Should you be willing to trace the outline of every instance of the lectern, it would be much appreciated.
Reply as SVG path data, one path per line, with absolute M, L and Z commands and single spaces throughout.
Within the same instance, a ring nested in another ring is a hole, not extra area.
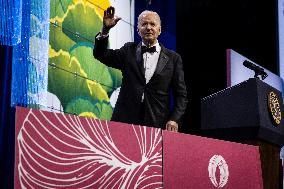
M 284 130 L 282 94 L 279 91 L 257 78 L 251 78 L 239 84 L 223 90 L 206 97 L 201 100 L 201 129 L 204 135 L 220 139 L 256 145 L 260 146 L 260 152 L 262 167 L 262 173 L 264 184 L 264 188 L 281 188 L 283 180 L 279 155 L 280 147 L 284 145 Z

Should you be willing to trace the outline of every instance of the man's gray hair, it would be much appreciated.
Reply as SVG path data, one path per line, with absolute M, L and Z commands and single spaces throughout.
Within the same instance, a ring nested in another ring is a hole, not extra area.
M 154 14 L 157 18 L 160 25 L 161 25 L 161 20 L 159 14 L 157 12 L 148 10 L 144 10 L 143 13 L 142 11 L 138 17 L 138 24 L 137 22 L 138 26 L 142 17 L 142 15 L 150 13 L 150 14 Z

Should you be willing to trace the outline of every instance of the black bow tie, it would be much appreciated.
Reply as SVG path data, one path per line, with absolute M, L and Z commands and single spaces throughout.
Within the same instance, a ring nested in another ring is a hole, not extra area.
M 156 52 L 156 46 L 153 46 L 149 48 L 145 46 L 141 46 L 141 53 L 144 54 L 146 52 L 152 53 Z

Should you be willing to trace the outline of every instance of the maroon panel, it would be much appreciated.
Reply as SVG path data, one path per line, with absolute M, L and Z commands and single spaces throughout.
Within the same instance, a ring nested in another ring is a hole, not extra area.
M 163 160 L 164 188 L 188 188 L 192 189 L 209 188 L 216 188 L 249 189 L 247 188 L 259 189 L 263 189 L 260 161 L 258 147 L 236 143 L 189 135 L 163 131 Z
M 152 128 L 87 118 L 70 115 L 42 111 L 17 107 L 16 118 L 16 143 L 15 188 L 162 188 L 162 159 L 161 130 Z

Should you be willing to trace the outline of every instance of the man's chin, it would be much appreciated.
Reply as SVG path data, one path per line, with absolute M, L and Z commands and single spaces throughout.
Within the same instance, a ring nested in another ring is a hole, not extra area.
M 148 46 L 151 46 L 155 43 L 152 41 L 144 43 Z
M 143 37 L 145 38 L 143 39 L 149 40 L 153 40 L 155 38 L 151 35 L 147 35 Z
M 153 44 L 155 40 L 151 39 L 153 38 L 150 39 L 144 38 L 143 42 L 144 40 L 144 43 L 150 44 Z

